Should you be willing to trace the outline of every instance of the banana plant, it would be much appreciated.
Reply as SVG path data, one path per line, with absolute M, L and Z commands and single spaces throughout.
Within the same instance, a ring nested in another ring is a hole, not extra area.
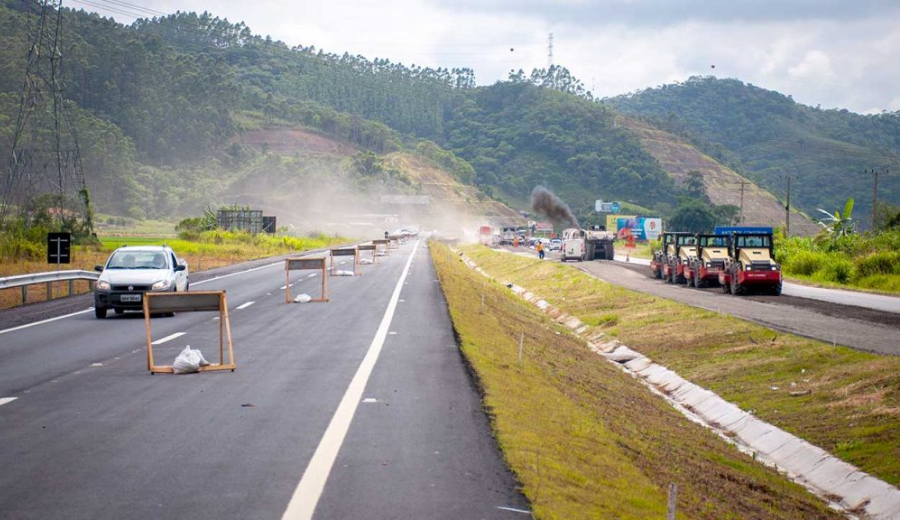
M 842 237 L 847 236 L 853 233 L 856 223 L 852 218 L 852 212 L 854 204 L 854 198 L 849 198 L 845 204 L 843 212 L 836 210 L 833 214 L 819 207 L 818 211 L 824 214 L 827 218 L 819 219 L 818 224 L 823 228 L 817 240 L 822 241 L 830 239 L 833 245 Z

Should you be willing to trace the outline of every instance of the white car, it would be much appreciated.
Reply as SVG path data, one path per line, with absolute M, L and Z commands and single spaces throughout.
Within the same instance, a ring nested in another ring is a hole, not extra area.
M 125 246 L 113 252 L 105 265 L 95 267 L 101 274 L 95 286 L 94 297 L 95 316 L 100 319 L 105 318 L 109 309 L 113 309 L 117 314 L 128 310 L 141 310 L 143 306 L 143 296 L 145 292 L 185 291 L 189 290 L 189 273 L 187 264 L 177 258 L 173 250 L 167 246 Z

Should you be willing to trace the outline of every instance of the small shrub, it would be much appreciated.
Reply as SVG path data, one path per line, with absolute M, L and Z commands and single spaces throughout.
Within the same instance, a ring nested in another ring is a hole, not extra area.
M 799 275 L 810 276 L 823 269 L 828 260 L 828 254 L 816 251 L 800 250 L 789 255 L 786 259 L 783 267 L 788 273 Z
M 883 274 L 900 274 L 900 251 L 880 251 L 858 259 L 856 265 L 858 273 L 862 277 Z
M 821 280 L 844 284 L 851 282 L 856 277 L 856 268 L 853 262 L 845 258 L 834 256 L 827 257 L 824 265 L 814 273 L 814 277 Z

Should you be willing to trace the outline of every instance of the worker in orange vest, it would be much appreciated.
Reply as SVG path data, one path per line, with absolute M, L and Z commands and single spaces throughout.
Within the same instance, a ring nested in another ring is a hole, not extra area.
M 536 245 L 536 249 L 539 255 L 539 257 L 542 261 L 544 259 L 545 255 L 544 247 L 542 241 L 538 240 Z
M 514 239 L 514 247 L 518 248 L 519 246 L 519 239 L 517 235 Z

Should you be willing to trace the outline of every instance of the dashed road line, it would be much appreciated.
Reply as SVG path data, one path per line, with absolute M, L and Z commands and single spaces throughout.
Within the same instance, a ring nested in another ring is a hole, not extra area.
M 246 308 L 254 304 L 256 302 L 254 301 L 249 301 L 237 307 L 236 306 L 236 310 L 241 310 Z
M 379 327 L 367 352 L 345 393 L 290 500 L 281 520 L 311 520 L 323 491 L 331 470 L 348 431 L 369 379 L 385 342 L 398 302 L 402 287 L 416 253 L 414 248 L 400 276 Z
M 186 332 L 178 332 L 152 342 L 151 345 L 158 345 L 163 344 L 169 341 L 173 340 L 186 334 Z
M 4 405 L 16 400 L 18 398 L 16 397 L 7 397 L 5 398 L 0 398 L 0 406 Z

